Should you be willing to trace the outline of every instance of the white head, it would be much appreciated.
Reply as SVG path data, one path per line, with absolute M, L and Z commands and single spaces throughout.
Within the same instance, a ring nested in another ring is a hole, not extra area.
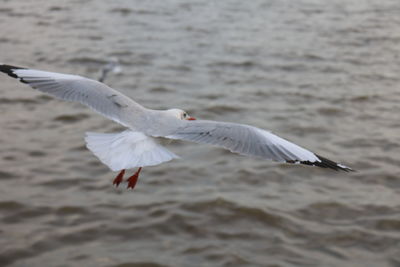
M 177 109 L 170 109 L 165 112 L 167 112 L 177 118 L 183 120 L 197 120 L 193 117 L 190 117 L 187 112 L 183 111 L 185 110 Z

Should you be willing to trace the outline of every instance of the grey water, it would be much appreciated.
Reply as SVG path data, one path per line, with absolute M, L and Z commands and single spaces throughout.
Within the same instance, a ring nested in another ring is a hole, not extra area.
M 354 174 L 304 166 L 288 165 L 243 157 L 214 147 L 174 141 L 165 145 L 183 159 L 144 169 L 134 191 L 111 186 L 114 174 L 98 161 L 85 147 L 83 138 L 86 131 L 115 132 L 124 129 L 80 104 L 59 101 L 35 91 L 3 74 L 0 79 L 0 266 L 262 266 L 400 266 L 400 5 L 400 1 L 388 0 L 331 1 L 301 0 L 207 1 L 203 0 L 109 1 L 80 0 L 66 1 L 0 1 L 0 62 L 57 72 L 77 74 L 96 79 L 102 66 L 111 58 L 118 58 L 124 71 L 107 76 L 106 83 L 147 107 L 157 109 L 179 107 L 197 118 L 250 124 L 266 129 L 326 157 L 358 169 Z

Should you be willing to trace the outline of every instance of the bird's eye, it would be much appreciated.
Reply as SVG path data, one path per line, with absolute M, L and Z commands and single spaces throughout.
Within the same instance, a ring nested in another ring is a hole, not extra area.
M 183 117 L 185 118 L 189 115 L 187 113 L 183 113 Z

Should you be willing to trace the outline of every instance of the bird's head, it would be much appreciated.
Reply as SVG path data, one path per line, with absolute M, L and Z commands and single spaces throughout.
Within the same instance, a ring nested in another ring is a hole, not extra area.
M 187 112 L 183 110 L 179 109 L 170 109 L 166 111 L 175 117 L 182 120 L 197 120 L 193 117 L 189 116 Z

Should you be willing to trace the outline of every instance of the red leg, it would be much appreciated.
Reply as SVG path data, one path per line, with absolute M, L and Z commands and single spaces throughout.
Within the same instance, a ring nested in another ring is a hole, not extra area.
M 113 181 L 113 185 L 116 185 L 117 188 L 121 182 L 122 182 L 125 171 L 125 169 L 123 169 L 115 178 Z
M 139 175 L 140 172 L 142 168 L 141 166 L 132 176 L 127 179 L 128 183 L 127 189 L 128 188 L 134 189 L 136 185 Z

